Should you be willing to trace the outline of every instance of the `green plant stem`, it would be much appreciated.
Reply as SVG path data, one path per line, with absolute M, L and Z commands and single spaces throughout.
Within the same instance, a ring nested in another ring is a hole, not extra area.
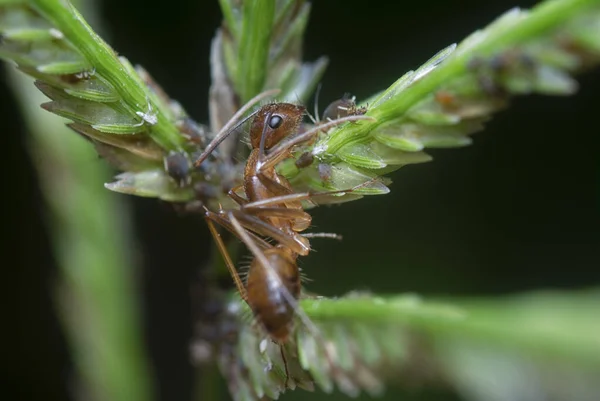
M 151 136 L 164 148 L 170 150 L 178 150 L 183 143 L 183 139 L 160 108 L 147 95 L 142 83 L 129 74 L 112 48 L 105 43 L 92 29 L 73 6 L 68 1 L 54 0 L 31 0 L 38 11 L 54 25 L 82 54 L 95 69 L 100 74 L 114 87 L 131 113 L 147 113 L 156 115 L 156 124 L 152 125 Z
M 540 291 L 511 296 L 491 298 L 466 298 L 449 300 L 455 305 L 461 308 L 467 313 L 469 318 L 459 324 L 448 325 L 444 340 L 460 339 L 464 341 L 486 341 L 500 348 L 512 348 L 522 353 L 532 354 L 549 355 L 576 362 L 578 366 L 590 368 L 600 372 L 600 320 L 595 317 L 600 307 L 600 289 L 595 289 L 565 292 L 553 291 Z
M 457 298 L 438 303 L 429 301 L 425 302 L 412 295 L 373 298 L 307 299 L 300 302 L 307 315 L 316 322 L 339 321 L 361 322 L 361 324 L 371 324 L 396 322 L 436 341 L 449 342 L 453 340 L 484 342 L 498 348 L 515 349 L 528 354 L 547 355 L 571 360 L 600 371 L 600 321 L 594 318 L 600 304 L 600 291 L 596 289 L 587 291 L 557 292 L 536 292 L 497 298 Z
M 541 35 L 560 24 L 576 13 L 581 13 L 587 7 L 598 5 L 598 0 L 556 0 L 544 2 L 532 9 L 528 15 L 517 24 L 513 24 L 490 32 L 475 45 L 466 51 L 457 50 L 454 54 L 438 67 L 425 76 L 402 91 L 401 96 L 397 96 L 386 102 L 385 107 L 376 108 L 368 111 L 367 115 L 376 118 L 376 122 L 363 122 L 335 132 L 330 135 L 325 142 L 326 153 L 333 155 L 345 146 L 366 141 L 371 131 L 381 124 L 402 116 L 413 106 L 446 82 L 467 72 L 469 60 L 476 56 L 489 54 L 511 45 L 521 43 Z
M 197 375 L 194 392 L 193 400 L 198 401 L 216 401 L 221 400 L 227 397 L 224 391 L 225 387 L 222 382 L 222 378 L 216 364 L 212 364 L 199 367 L 196 369 Z
M 275 13 L 275 0 L 252 0 L 244 3 L 244 18 L 242 24 L 241 37 L 238 52 L 238 66 L 237 70 L 238 78 L 236 88 L 242 99 L 242 103 L 246 102 L 263 90 L 266 77 L 270 47 L 272 26 Z
M 100 183 L 108 179 L 113 173 L 97 156 L 88 142 L 65 127 L 63 120 L 42 110 L 38 105 L 47 99 L 34 87 L 31 79 L 14 70 L 9 70 L 11 83 L 29 129 L 28 146 L 35 166 L 39 174 L 42 191 L 48 206 L 47 221 L 60 273 L 57 285 L 57 309 L 64 324 L 79 377 L 79 388 L 84 390 L 87 399 L 119 401 L 148 401 L 153 399 L 149 367 L 143 344 L 134 268 L 129 250 L 133 247 L 124 199 L 105 190 Z
M 226 24 L 231 34 L 237 43 L 239 40 L 239 30 L 238 25 L 236 20 L 232 2 L 229 0 L 219 0 L 219 2 L 223 16 L 224 21 Z

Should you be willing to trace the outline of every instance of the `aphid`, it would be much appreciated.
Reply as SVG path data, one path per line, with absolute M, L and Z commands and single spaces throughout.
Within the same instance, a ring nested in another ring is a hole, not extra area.
M 192 119 L 188 117 L 185 117 L 175 123 L 180 133 L 190 142 L 197 145 L 201 145 L 205 143 L 207 135 L 207 131 L 205 127 L 197 123 Z
M 363 115 L 367 112 L 367 107 L 365 106 L 358 107 L 356 104 L 356 98 L 348 93 L 345 93 L 342 98 L 335 101 L 329 104 L 325 110 L 322 117 L 323 121 L 335 120 L 344 117 L 354 115 Z
M 507 51 L 495 56 L 490 59 L 485 59 L 481 57 L 474 57 L 468 62 L 467 67 L 470 71 L 474 73 L 478 84 L 480 88 L 486 95 L 500 99 L 505 98 L 508 94 L 505 85 L 505 79 L 507 75 L 530 74 L 534 72 L 535 62 L 531 57 L 519 51 Z
M 470 71 L 477 71 L 482 69 L 485 65 L 485 60 L 480 56 L 475 56 L 470 59 L 467 63 L 467 69 Z
M 332 168 L 330 164 L 322 163 L 321 162 L 318 166 L 318 170 L 319 176 L 320 178 L 323 183 L 328 183 L 331 181 L 332 173 Z
M 500 53 L 492 57 L 489 61 L 489 68 L 495 73 L 501 74 L 510 72 L 516 70 L 523 70 L 523 72 L 531 71 L 535 68 L 536 62 L 529 54 L 525 53 L 519 49 L 512 49 Z
M 486 95 L 493 97 L 501 98 L 506 96 L 506 91 L 494 77 L 486 74 L 481 74 L 477 76 L 477 81 L 480 87 Z
M 320 90 L 320 86 L 316 94 L 315 106 L 315 117 L 310 117 L 315 125 L 319 125 L 331 121 L 339 120 L 339 119 L 350 116 L 358 116 L 363 115 L 368 111 L 366 106 L 357 107 L 355 100 L 355 97 L 350 95 L 349 93 L 345 93 L 341 99 L 336 100 L 328 105 L 325 110 L 321 119 L 319 121 L 318 106 L 318 94 Z M 315 159 L 313 154 L 310 152 L 304 152 L 295 160 L 295 166 L 299 169 L 305 168 L 313 164 Z
M 314 157 L 312 153 L 310 152 L 304 152 L 296 159 L 295 164 L 297 168 L 302 169 L 300 168 L 305 168 L 311 165 L 314 161 Z
M 220 210 L 216 213 L 205 209 L 205 218 L 242 298 L 249 306 L 258 322 L 273 341 L 281 345 L 285 343 L 292 333 L 295 317 L 299 317 L 304 326 L 315 336 L 319 336 L 318 330 L 298 306 L 301 289 L 300 277 L 297 258 L 310 252 L 309 234 L 299 234 L 311 224 L 311 216 L 303 210 L 301 201 L 325 194 L 350 192 L 363 185 L 343 191 L 333 191 L 315 194 L 307 192 L 295 193 L 286 178 L 276 172 L 275 167 L 279 162 L 291 156 L 291 152 L 295 146 L 309 141 L 323 129 L 349 121 L 355 121 L 367 118 L 360 116 L 351 116 L 326 123 L 300 134 L 292 136 L 298 129 L 305 111 L 302 106 L 284 103 L 272 103 L 261 107 L 253 116 L 250 129 L 250 140 L 252 151 L 246 163 L 242 184 L 230 190 L 228 195 L 241 207 L 236 210 Z M 248 248 L 253 256 L 245 286 L 240 277 L 214 224 L 219 224 L 238 237 Z M 194 165 L 199 165 L 228 134 L 225 130 L 218 134 Z M 289 375 L 282 347 L 281 353 L 286 371 L 286 388 Z M 269 242 L 264 238 L 271 238 L 275 243 Z M 317 236 L 338 237 L 329 235 L 311 235 Z M 234 121 L 225 125 L 234 126 Z
M 177 184 L 181 187 L 188 185 L 191 181 L 190 171 L 191 165 L 190 161 L 186 153 L 182 152 L 172 152 L 164 158 L 164 166 L 165 170 L 170 177 L 174 179 Z

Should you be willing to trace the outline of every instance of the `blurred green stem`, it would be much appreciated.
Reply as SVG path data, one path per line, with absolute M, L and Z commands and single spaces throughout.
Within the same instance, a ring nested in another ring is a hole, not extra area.
M 78 376 L 79 399 L 122 401 L 147 401 L 153 399 L 149 366 L 144 350 L 134 268 L 129 251 L 133 246 L 124 198 L 106 191 L 101 184 L 110 178 L 112 173 L 103 161 L 99 160 L 93 148 L 89 143 L 66 128 L 62 120 L 38 107 L 46 99 L 25 75 L 11 68 L 9 75 L 16 99 L 20 104 L 29 133 L 27 143 L 47 205 L 47 222 L 59 269 L 57 300 L 57 309 L 65 328 Z
M 245 10 L 243 14 L 240 43 L 238 51 L 238 74 L 236 84 L 236 88 L 242 99 L 243 104 L 260 92 L 263 88 L 266 77 L 271 38 L 271 32 L 275 11 L 275 0 L 252 0 L 244 3 Z
M 64 35 L 95 69 L 101 75 L 115 88 L 125 105 L 133 115 L 140 113 L 154 114 L 155 122 L 151 124 L 153 137 L 162 147 L 172 150 L 179 149 L 183 143 L 183 139 L 174 128 L 162 109 L 149 98 L 142 82 L 134 75 L 129 73 L 112 48 L 102 40 L 69 2 L 58 0 L 32 0 L 33 5 L 48 21 Z

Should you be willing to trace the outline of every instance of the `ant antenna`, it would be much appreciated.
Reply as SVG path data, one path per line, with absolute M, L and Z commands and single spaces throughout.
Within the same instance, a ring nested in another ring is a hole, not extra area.
M 319 83 L 315 92 L 314 108 L 315 122 L 314 120 L 315 125 L 318 121 L 320 121 L 318 104 L 320 93 L 322 88 L 322 84 L 320 83 Z
M 267 128 L 269 125 L 269 121 L 272 115 L 272 113 L 268 113 L 265 118 L 265 120 L 263 124 L 263 130 L 262 130 L 260 142 L 259 147 L 259 161 L 260 159 L 261 161 L 264 156 L 265 152 L 265 145 Z
M 317 124 L 317 120 L 305 109 L 304 114 L 306 114 L 312 122 L 313 124 Z M 296 103 L 299 104 L 303 104 L 302 100 L 299 97 L 297 93 L 294 93 L 296 99 Z
M 221 143 L 233 132 L 258 112 L 256 111 L 240 121 L 239 121 L 242 116 L 254 106 L 265 98 L 280 92 L 279 88 L 263 92 L 254 97 L 238 110 L 234 115 L 223 127 L 194 163 L 194 167 L 199 167 L 204 160 L 212 153 L 217 146 Z

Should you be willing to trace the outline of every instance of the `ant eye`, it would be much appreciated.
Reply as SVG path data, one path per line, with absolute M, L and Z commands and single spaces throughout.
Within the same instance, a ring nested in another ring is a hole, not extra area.
M 282 117 L 278 115 L 274 115 L 269 119 L 268 124 L 270 128 L 275 129 L 279 128 L 283 122 L 283 121 Z

